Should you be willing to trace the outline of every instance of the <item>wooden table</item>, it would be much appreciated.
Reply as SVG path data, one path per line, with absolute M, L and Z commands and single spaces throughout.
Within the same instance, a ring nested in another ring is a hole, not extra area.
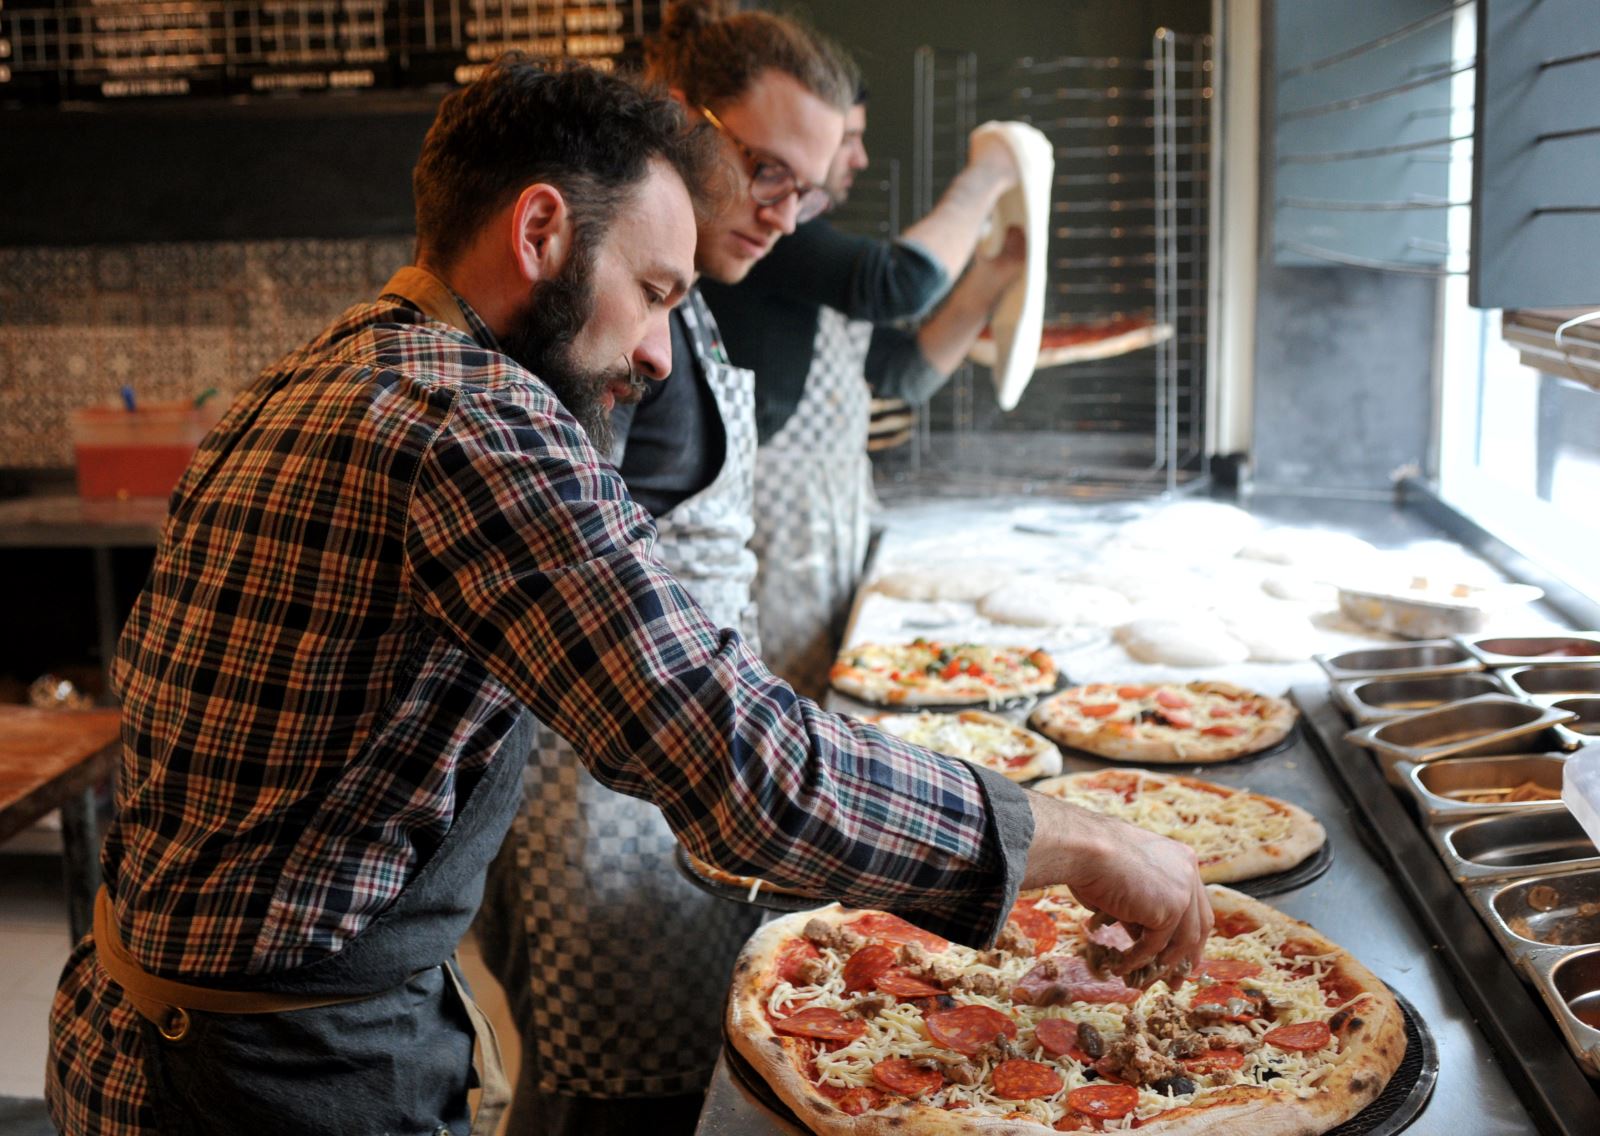
M 52 711 L 0 704 L 0 842 L 6 841 L 52 810 L 60 809 L 64 850 L 64 871 L 71 933 L 74 943 L 91 929 L 94 896 L 100 884 L 99 837 L 94 798 L 96 787 L 110 778 L 120 755 L 120 713 L 116 710 Z

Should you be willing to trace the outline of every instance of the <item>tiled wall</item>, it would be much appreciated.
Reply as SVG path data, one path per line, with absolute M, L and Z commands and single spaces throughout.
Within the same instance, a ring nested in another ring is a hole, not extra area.
M 66 415 L 74 407 L 117 402 L 121 385 L 132 385 L 140 402 L 186 400 L 213 386 L 228 398 L 274 359 L 311 337 L 349 305 L 373 296 L 394 270 L 410 261 L 411 238 L 153 244 L 63 248 L 0 249 L 0 467 L 33 470 L 71 467 L 73 459 Z

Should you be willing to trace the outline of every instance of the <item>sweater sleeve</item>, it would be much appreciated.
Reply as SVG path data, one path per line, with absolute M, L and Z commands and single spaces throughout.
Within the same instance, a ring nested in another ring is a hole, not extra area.
M 952 284 L 940 263 L 916 242 L 900 239 L 886 240 L 844 233 L 821 218 L 799 227 L 794 234 L 779 241 L 770 254 L 753 268 L 747 280 L 757 289 L 803 301 L 831 307 L 854 319 L 864 319 L 877 323 L 917 318 L 935 304 Z

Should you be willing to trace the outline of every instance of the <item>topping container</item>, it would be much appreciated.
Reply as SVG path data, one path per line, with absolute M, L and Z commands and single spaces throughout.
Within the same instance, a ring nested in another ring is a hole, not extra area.
M 1568 665 L 1576 663 L 1600 663 L 1600 634 L 1583 633 L 1512 637 L 1487 637 L 1463 638 L 1459 641 L 1486 666 L 1507 667 L 1535 664 L 1548 665 Z
M 1495 672 L 1480 671 L 1470 673 L 1392 678 L 1388 677 L 1351 680 L 1335 684 L 1333 690 L 1335 698 L 1348 715 L 1359 725 L 1403 717 L 1422 710 L 1488 693 L 1505 693 L 1506 689 Z
M 1358 649 L 1334 654 L 1320 654 L 1313 657 L 1333 682 L 1374 677 L 1397 677 L 1411 675 L 1436 675 L 1481 671 L 1484 665 L 1459 642 L 1447 638 L 1394 646 Z
M 1511 815 L 1490 816 L 1430 827 L 1429 833 L 1440 855 L 1458 881 L 1469 882 L 1510 877 L 1543 875 L 1587 868 L 1600 868 L 1600 852 L 1571 814 L 1564 808 L 1526 811 Z
M 1510 814 L 1563 808 L 1559 796 L 1563 783 L 1563 772 L 1567 758 L 1558 754 L 1534 754 L 1511 756 L 1448 758 L 1422 764 L 1406 763 L 1401 771 L 1404 785 L 1425 821 L 1436 822 L 1480 815 Z M 1558 795 L 1547 801 L 1514 801 L 1503 799 L 1519 786 L 1530 783 Z M 1462 798 L 1470 794 L 1495 793 L 1499 799 L 1473 801 Z
M 1571 745 L 1568 738 L 1558 736 L 1552 727 L 1575 716 L 1569 711 L 1535 706 L 1507 695 L 1487 694 L 1363 727 L 1346 734 L 1348 740 L 1372 750 L 1383 767 L 1386 779 L 1394 786 L 1403 787 L 1403 775 L 1394 768 L 1397 762 L 1423 763 L 1445 757 L 1537 753 L 1561 750 Z
M 1561 698 L 1600 694 L 1600 666 L 1594 665 L 1555 665 L 1522 666 L 1494 672 L 1504 683 L 1509 692 L 1537 703 L 1545 703 Z
M 1571 712 L 1575 715 L 1573 719 L 1557 727 L 1558 732 L 1566 736 L 1570 743 L 1569 749 L 1589 744 L 1600 743 L 1600 697 L 1576 697 L 1558 700 L 1552 703 L 1552 708 Z

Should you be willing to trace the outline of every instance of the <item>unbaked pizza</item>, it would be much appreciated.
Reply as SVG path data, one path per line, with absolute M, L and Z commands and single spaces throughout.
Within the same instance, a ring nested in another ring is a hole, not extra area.
M 1037 367 L 1042 368 L 1117 356 L 1158 344 L 1172 337 L 1170 324 L 1158 324 L 1146 317 L 1114 317 L 1103 320 L 1045 325 L 1042 329 Z M 979 365 L 993 367 L 996 357 L 992 329 L 986 327 L 969 350 L 968 357 Z
M 910 743 L 986 767 L 1015 781 L 1027 781 L 1054 776 L 1062 771 L 1062 759 L 1059 749 L 1049 739 L 986 711 L 967 710 L 955 712 L 929 712 L 871 715 L 864 720 Z
M 1143 991 L 1092 973 L 1084 957 L 1086 912 L 1063 887 L 1025 894 L 992 950 L 965 949 L 888 913 L 829 907 L 788 916 L 758 928 L 735 965 L 726 1030 L 739 1053 L 813 1131 L 828 1136 L 887 1136 L 896 1132 L 953 1136 L 1042 1136 L 1053 1131 L 1118 1131 L 1136 1127 L 1170 1136 L 1246 1131 L 1255 1136 L 1322 1133 L 1351 1118 L 1377 1097 L 1401 1061 L 1406 1045 L 1403 1016 L 1388 988 L 1349 954 L 1308 926 L 1227 888 L 1210 888 L 1217 924 L 1200 967 L 1175 989 L 1160 981 Z
M 1289 802 L 1195 778 L 1119 767 L 1053 777 L 1033 786 L 1034 790 L 1132 823 L 1187 844 L 1195 851 L 1205 883 L 1229 883 L 1286 871 L 1317 852 L 1326 842 L 1326 830 L 1309 812 Z
M 1034 648 L 966 643 L 945 643 L 920 637 L 904 644 L 860 643 L 842 650 L 829 675 L 832 686 L 843 693 L 875 704 L 918 706 L 977 704 L 993 704 L 1053 690 L 1058 672 L 1049 654 Z
M 1201 763 L 1226 761 L 1267 749 L 1285 738 L 1296 723 L 1296 709 L 1285 699 L 1260 694 L 1224 682 L 1201 681 L 1185 683 L 1124 684 L 1100 683 L 1068 688 L 1034 708 L 1029 725 L 1057 742 L 1104 758 L 1154 763 Z

